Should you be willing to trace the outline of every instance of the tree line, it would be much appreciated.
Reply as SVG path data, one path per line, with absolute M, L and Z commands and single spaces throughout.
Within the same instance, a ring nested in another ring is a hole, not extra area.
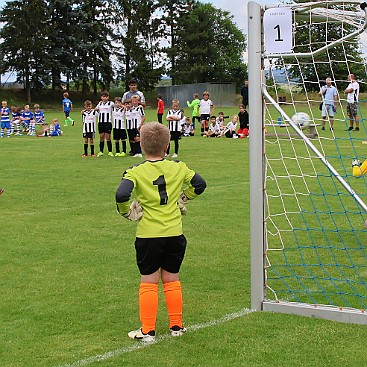
M 242 60 L 242 55 L 246 48 L 246 37 L 236 26 L 230 13 L 199 1 L 165 0 L 109 0 L 25 0 L 21 1 L 8 1 L 0 13 L 0 19 L 3 25 L 0 31 L 0 73 L 15 72 L 19 81 L 23 84 L 27 92 L 27 99 L 31 100 L 31 91 L 50 87 L 54 91 L 61 88 L 62 79 L 66 80 L 67 89 L 72 81 L 75 88 L 85 93 L 92 91 L 96 94 L 99 89 L 109 89 L 112 83 L 123 83 L 132 77 L 138 78 L 141 89 L 152 90 L 164 73 L 171 77 L 173 84 L 194 83 L 218 81 L 238 81 L 246 77 L 247 69 Z

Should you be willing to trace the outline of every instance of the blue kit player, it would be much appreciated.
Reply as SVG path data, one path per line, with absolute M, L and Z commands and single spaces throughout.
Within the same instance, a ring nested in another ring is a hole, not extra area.
M 7 130 L 7 137 L 10 138 L 11 129 L 10 114 L 10 110 L 8 106 L 7 105 L 7 101 L 2 101 L 1 116 L 1 128 L 0 137 L 2 138 L 4 137 L 5 129 Z
M 68 124 L 70 121 L 73 127 L 74 125 L 74 120 L 70 117 L 70 113 L 72 110 L 72 102 L 69 98 L 69 93 L 67 92 L 66 91 L 63 95 L 64 99 L 62 100 L 63 110 L 63 111 L 65 115 L 65 122 L 64 126 L 68 126 Z

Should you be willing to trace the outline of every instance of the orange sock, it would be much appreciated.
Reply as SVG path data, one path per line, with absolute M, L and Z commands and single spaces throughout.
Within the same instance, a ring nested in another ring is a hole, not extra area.
M 144 334 L 145 334 L 152 330 L 155 330 L 156 320 L 158 309 L 158 284 L 150 283 L 141 283 L 140 285 L 139 294 L 140 318 L 142 325 L 142 330 Z
M 164 291 L 167 307 L 170 325 L 170 328 L 176 325 L 182 327 L 183 327 L 182 320 L 182 310 L 183 306 L 182 289 L 180 281 L 175 281 L 173 282 L 168 282 L 163 285 Z

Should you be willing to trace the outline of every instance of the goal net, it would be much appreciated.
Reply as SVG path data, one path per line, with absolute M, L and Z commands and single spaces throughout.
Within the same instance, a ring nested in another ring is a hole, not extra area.
M 348 322 L 367 323 L 367 227 L 367 181 L 356 160 L 363 163 L 367 155 L 367 123 L 367 93 L 366 56 L 367 48 L 365 4 L 349 1 L 325 1 L 283 5 L 279 7 L 265 7 L 253 2 L 249 3 L 248 10 L 249 30 L 248 49 L 250 136 L 251 288 L 252 308 L 319 317 Z M 304 127 L 299 125 L 295 113 L 304 112 L 308 117 Z M 355 77 L 358 88 L 351 94 L 347 92 L 353 81 L 352 73 Z M 334 92 L 324 95 L 319 94 L 327 87 Z M 356 167 L 352 170 L 352 160 Z M 347 102 L 351 109 L 347 110 Z

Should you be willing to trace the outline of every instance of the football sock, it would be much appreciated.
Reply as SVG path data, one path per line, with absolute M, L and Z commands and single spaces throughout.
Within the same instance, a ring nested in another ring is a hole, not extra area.
M 108 152 L 112 152 L 112 143 L 109 139 L 107 142 Z
M 65 119 L 65 126 L 68 126 L 68 119 Z
M 120 153 L 120 146 L 119 142 L 115 142 L 115 147 L 116 153 Z
M 140 285 L 139 294 L 140 318 L 142 325 L 142 332 L 145 334 L 152 330 L 155 330 L 156 320 L 158 309 L 158 284 L 150 283 L 141 283 Z
M 169 318 L 170 328 L 176 325 L 182 327 L 183 327 L 182 320 L 182 310 L 183 306 L 182 289 L 180 281 L 175 281 L 173 282 L 168 282 L 163 285 L 164 292 L 168 313 Z
M 140 144 L 140 141 L 135 143 L 136 145 L 136 153 L 140 153 L 141 155 L 142 152 Z
M 175 153 L 178 154 L 179 146 L 179 141 L 177 140 L 175 140 Z
M 100 146 L 100 150 L 103 154 L 104 148 L 104 141 L 100 141 L 99 146 Z
M 126 150 L 127 146 L 126 141 L 122 141 L 122 150 L 125 154 L 126 152 Z
M 84 154 L 87 155 L 88 154 L 88 150 L 87 152 L 88 148 L 88 144 L 84 144 Z
M 92 155 L 96 154 L 94 152 L 94 145 L 90 145 L 91 151 L 91 155 Z

